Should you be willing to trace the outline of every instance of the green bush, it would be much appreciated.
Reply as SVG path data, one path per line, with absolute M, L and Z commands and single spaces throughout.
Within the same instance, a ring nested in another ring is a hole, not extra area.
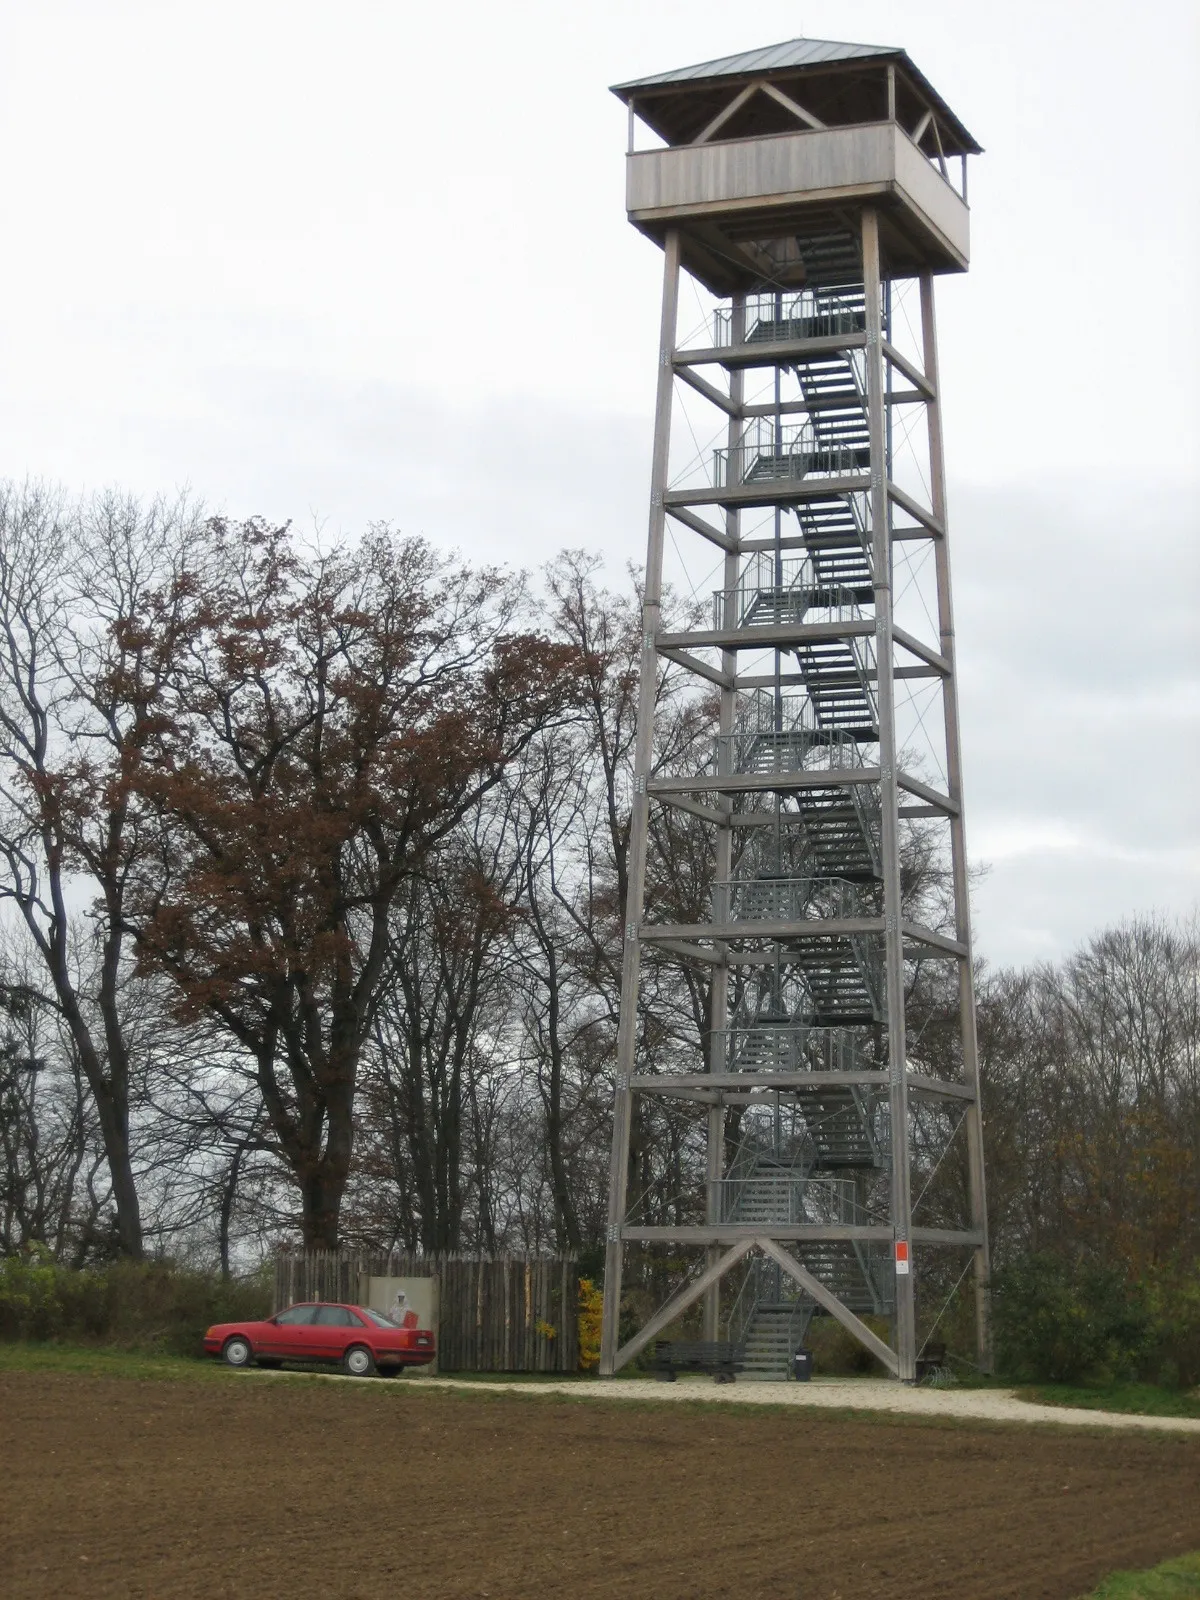
M 1174 1262 L 1151 1273 L 1147 1287 L 1147 1298 L 1151 1313 L 1151 1335 L 1154 1369 L 1146 1374 L 1161 1383 L 1189 1389 L 1200 1385 L 1200 1260 L 1188 1263 Z
M 79 1272 L 58 1265 L 44 1253 L 34 1251 L 0 1261 L 0 1339 L 106 1344 L 124 1349 L 198 1355 L 204 1328 L 215 1322 L 264 1317 L 270 1312 L 270 1289 L 264 1278 L 222 1280 L 219 1276 L 163 1263 L 117 1262 Z
M 1144 1292 L 1114 1269 L 1048 1254 L 1031 1254 L 1016 1260 L 997 1274 L 994 1280 L 994 1320 L 998 1367 L 1004 1375 L 1022 1381 L 1076 1383 L 1090 1379 L 1133 1378 L 1141 1373 L 1152 1351 L 1154 1336 L 1153 1317 Z
M 824 1377 L 869 1375 L 879 1375 L 884 1369 L 874 1355 L 851 1333 L 830 1316 L 817 1315 L 811 1322 L 803 1346 L 813 1353 L 815 1375 Z M 867 1316 L 862 1319 L 885 1343 L 889 1337 L 889 1324 L 885 1318 Z

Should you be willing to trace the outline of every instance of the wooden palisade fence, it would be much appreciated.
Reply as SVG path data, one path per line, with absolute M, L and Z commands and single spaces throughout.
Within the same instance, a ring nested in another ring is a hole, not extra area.
M 436 1277 L 438 1281 L 438 1364 L 441 1371 L 507 1371 L 574 1372 L 578 1367 L 578 1262 L 574 1257 L 430 1255 L 349 1251 L 296 1251 L 282 1248 L 275 1257 L 274 1310 L 305 1301 L 359 1302 L 368 1277 Z

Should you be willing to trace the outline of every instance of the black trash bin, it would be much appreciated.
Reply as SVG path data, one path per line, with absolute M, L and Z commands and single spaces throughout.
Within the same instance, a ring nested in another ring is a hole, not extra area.
M 792 1360 L 792 1375 L 794 1380 L 804 1382 L 810 1381 L 813 1373 L 813 1353 L 806 1350 L 799 1350 L 794 1353 Z

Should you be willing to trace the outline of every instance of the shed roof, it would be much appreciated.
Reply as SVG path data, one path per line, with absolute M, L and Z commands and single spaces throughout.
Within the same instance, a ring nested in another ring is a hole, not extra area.
M 670 142 L 691 138 L 690 118 L 683 102 L 721 87 L 722 80 L 770 75 L 816 77 L 825 69 L 853 69 L 853 65 L 892 61 L 920 101 L 932 107 L 956 150 L 979 154 L 980 145 L 901 47 L 800 38 L 613 85 L 612 92 L 627 104 L 635 100 L 639 116 Z

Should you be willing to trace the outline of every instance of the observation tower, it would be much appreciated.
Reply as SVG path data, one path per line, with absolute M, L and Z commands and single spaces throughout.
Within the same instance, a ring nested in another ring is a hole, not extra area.
M 629 111 L 628 217 L 665 255 L 600 1369 L 613 1374 L 686 1312 L 710 1338 L 745 1346 L 748 1375 L 783 1376 L 814 1315 L 832 1315 L 902 1380 L 913 1381 L 922 1339 L 973 1268 L 978 1355 L 988 1365 L 988 1251 L 934 290 L 936 277 L 968 268 L 967 165 L 981 147 L 902 49 L 801 39 L 616 86 Z M 664 674 L 678 674 L 720 708 L 708 759 L 679 762 L 656 741 L 656 699 Z M 692 1155 L 677 1195 L 648 1197 L 631 1177 L 631 1135 L 658 1119 Z M 677 962 L 702 1019 L 700 1050 L 647 1059 L 655 995 L 668 994 Z M 706 866 L 704 906 L 670 920 L 657 839 L 673 828 Z M 639 1282 L 659 1286 L 660 1308 L 622 1343 L 619 1308 L 638 1262 Z

